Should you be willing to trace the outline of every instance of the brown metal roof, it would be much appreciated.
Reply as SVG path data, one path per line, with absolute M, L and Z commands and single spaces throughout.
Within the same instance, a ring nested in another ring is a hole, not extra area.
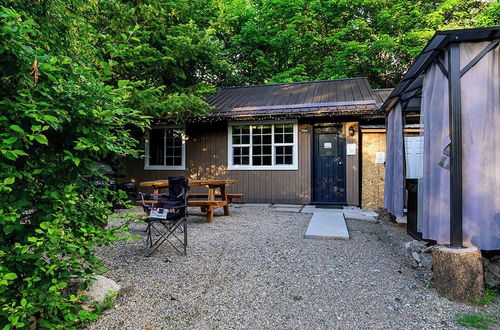
M 374 92 L 367 79 L 368 78 L 354 78 L 305 82 L 259 85 L 222 88 L 205 100 L 214 107 L 213 111 L 206 117 L 224 119 L 245 119 L 255 117 L 293 117 L 347 115 L 367 113 L 378 108 L 377 104 L 383 103 L 383 92 Z

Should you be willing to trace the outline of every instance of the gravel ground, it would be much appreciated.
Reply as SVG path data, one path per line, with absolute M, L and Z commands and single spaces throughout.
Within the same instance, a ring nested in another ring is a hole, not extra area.
M 438 296 L 429 283 L 430 273 L 422 268 L 414 269 L 413 263 L 402 251 L 403 244 L 411 239 L 396 225 L 386 222 L 374 224 L 349 219 L 347 223 L 351 240 L 303 239 L 311 214 L 276 212 L 267 208 L 241 207 L 235 205 L 232 217 L 215 217 L 214 224 L 206 224 L 202 216 L 191 216 L 189 222 L 189 244 L 187 256 L 180 256 L 165 244 L 151 257 L 146 257 L 145 241 L 121 242 L 114 248 L 101 248 L 98 253 L 110 268 L 106 276 L 116 280 L 126 292 L 118 298 L 115 306 L 104 313 L 90 329 L 145 329 L 149 323 L 152 329 L 367 329 L 411 329 L 458 328 L 454 314 L 475 312 L 500 314 L 500 302 L 488 307 L 474 307 L 452 302 Z M 132 226 L 132 233 L 143 235 L 145 224 L 137 223 Z

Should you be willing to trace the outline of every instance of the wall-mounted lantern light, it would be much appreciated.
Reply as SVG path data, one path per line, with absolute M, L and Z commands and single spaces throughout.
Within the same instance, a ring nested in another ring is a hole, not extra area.
M 353 126 L 350 126 L 348 130 L 349 130 L 349 134 L 350 136 L 354 136 L 355 134 L 355 130 Z

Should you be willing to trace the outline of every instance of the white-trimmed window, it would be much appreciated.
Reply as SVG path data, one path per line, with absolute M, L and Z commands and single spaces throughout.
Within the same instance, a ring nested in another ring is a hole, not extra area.
M 298 170 L 298 132 L 296 121 L 284 121 L 282 122 L 233 123 L 228 125 L 228 168 L 231 170 Z
M 185 170 L 185 139 L 184 128 L 179 126 L 156 126 L 147 131 L 145 145 L 145 152 L 146 156 L 144 169 L 148 170 Z

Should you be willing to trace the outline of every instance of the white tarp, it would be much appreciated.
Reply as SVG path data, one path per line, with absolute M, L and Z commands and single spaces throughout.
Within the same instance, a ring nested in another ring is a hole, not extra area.
M 398 217 L 402 217 L 404 209 L 404 181 L 403 158 L 403 136 L 402 113 L 401 104 L 398 102 L 390 112 L 387 117 L 386 160 L 384 194 L 384 207 L 389 212 Z
M 486 55 L 461 78 L 463 171 L 463 222 L 464 246 L 476 246 L 484 250 L 500 250 L 500 63 L 500 51 L 498 47 Z M 450 187 L 449 182 L 450 172 L 446 167 L 446 147 L 449 142 L 449 126 L 448 81 L 435 63 L 425 72 L 422 95 L 422 111 L 424 126 L 424 152 L 423 177 L 419 186 L 419 197 L 423 198 L 419 211 L 422 228 L 423 238 L 436 240 L 440 244 L 448 244 L 450 231 L 450 208 L 449 203 Z M 478 43 L 464 43 L 460 44 L 461 64 L 462 68 L 490 43 L 488 41 Z

